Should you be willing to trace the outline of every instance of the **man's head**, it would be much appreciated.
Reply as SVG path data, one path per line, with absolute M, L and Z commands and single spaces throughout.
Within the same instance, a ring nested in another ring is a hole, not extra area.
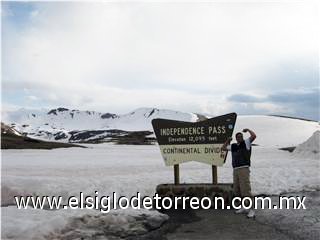
M 244 142 L 243 135 L 241 132 L 237 132 L 239 133 L 236 133 L 236 139 L 237 143 L 241 143 L 243 140 Z

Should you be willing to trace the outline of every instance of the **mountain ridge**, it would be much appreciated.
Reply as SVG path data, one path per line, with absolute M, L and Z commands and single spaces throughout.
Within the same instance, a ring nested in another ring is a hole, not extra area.
M 128 138 L 132 142 L 139 144 L 150 143 L 155 140 L 151 123 L 152 119 L 159 118 L 193 122 L 202 120 L 213 117 L 204 114 L 180 112 L 168 109 L 150 108 L 138 108 L 126 114 L 118 114 L 107 112 L 102 112 L 83 110 L 70 109 L 62 107 L 51 109 L 32 110 L 24 109 L 20 109 L 16 111 L 6 112 L 2 121 L 10 126 L 17 131 L 29 137 L 45 140 L 65 142 L 95 143 L 112 141 L 115 139 L 124 139 Z M 306 139 L 311 136 L 313 132 L 319 129 L 319 123 L 291 117 L 263 115 L 238 115 L 235 131 L 240 131 L 244 128 L 251 128 L 256 130 L 258 134 L 262 136 L 261 141 L 258 135 L 257 144 L 265 146 L 277 146 L 282 147 L 295 146 Z M 278 143 L 273 139 L 282 134 L 290 136 L 288 140 Z M 135 141 L 133 136 L 139 136 L 139 140 Z M 120 141 L 125 144 L 127 141 Z

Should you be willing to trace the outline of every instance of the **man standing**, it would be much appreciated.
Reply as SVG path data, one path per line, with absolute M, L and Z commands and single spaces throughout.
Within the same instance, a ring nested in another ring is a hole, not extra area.
M 244 140 L 243 135 L 240 131 L 236 135 L 236 140 L 237 142 L 230 145 L 232 138 L 230 138 L 226 141 L 222 147 L 222 150 L 225 151 L 230 150 L 232 155 L 233 177 L 233 183 L 234 193 L 236 196 L 247 197 L 252 197 L 251 191 L 250 178 L 250 168 L 251 148 L 251 144 L 256 138 L 256 134 L 252 130 L 248 129 L 243 129 L 244 134 L 249 131 L 250 137 Z M 254 209 L 247 210 L 242 208 L 238 210 L 237 209 L 236 213 L 248 213 L 247 217 L 251 218 L 255 216 Z

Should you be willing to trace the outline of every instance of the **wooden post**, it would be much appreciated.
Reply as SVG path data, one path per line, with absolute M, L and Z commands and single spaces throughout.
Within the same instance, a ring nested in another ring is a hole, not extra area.
M 217 166 L 212 165 L 212 182 L 213 184 L 217 184 L 218 182 L 217 170 Z
M 174 167 L 174 184 L 177 185 L 179 184 L 179 164 L 175 164 Z

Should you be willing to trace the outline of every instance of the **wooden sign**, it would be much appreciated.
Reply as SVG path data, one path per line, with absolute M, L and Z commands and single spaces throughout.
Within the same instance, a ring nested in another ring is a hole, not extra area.
M 169 166 L 176 165 L 184 162 L 195 161 L 217 166 L 221 166 L 224 164 L 226 157 L 226 152 L 221 152 L 221 148 L 223 144 L 228 138 L 232 136 L 237 117 L 236 113 L 227 114 L 198 122 L 187 122 L 164 119 L 153 119 L 152 122 L 153 127 L 160 149 L 161 153 L 166 165 Z

